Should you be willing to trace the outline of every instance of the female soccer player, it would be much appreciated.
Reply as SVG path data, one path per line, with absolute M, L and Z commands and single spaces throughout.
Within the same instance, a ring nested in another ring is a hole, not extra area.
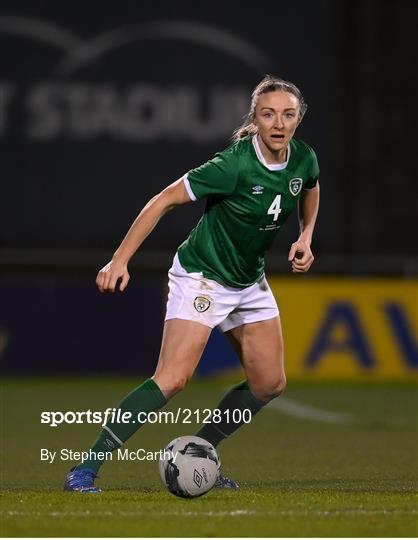
M 206 163 L 190 171 L 150 200 L 137 217 L 109 263 L 99 271 L 96 282 L 100 292 L 114 292 L 120 278 L 119 290 L 124 291 L 129 281 L 128 262 L 165 213 L 176 206 L 207 197 L 206 209 L 200 221 L 177 251 L 169 275 L 169 291 L 165 323 L 160 354 L 154 375 L 126 396 L 117 407 L 123 412 L 130 412 L 134 419 L 163 407 L 169 399 L 182 389 L 193 374 L 214 326 L 227 334 L 241 361 L 247 378 L 228 392 L 217 407 L 221 411 L 250 409 L 253 416 L 272 399 L 283 392 L 285 385 L 282 332 L 277 305 L 264 275 L 264 253 L 269 248 L 282 225 L 297 206 L 299 215 L 300 235 L 292 245 L 288 256 L 293 272 L 307 272 L 314 259 L 310 247 L 319 204 L 318 164 L 314 151 L 304 142 L 293 137 L 308 107 L 295 84 L 269 75 L 260 82 L 253 92 L 250 110 L 243 126 L 235 132 L 233 144 Z M 101 491 L 93 484 L 105 453 L 118 448 L 142 426 L 141 422 L 122 423 L 108 421 L 88 454 L 92 457 L 81 463 L 67 474 L 64 490 L 87 492 Z M 205 424 L 197 434 L 216 446 L 244 423 L 232 421 L 241 415 L 221 415 L 221 422 Z M 234 481 L 219 474 L 217 484 L 221 487 L 239 487 Z

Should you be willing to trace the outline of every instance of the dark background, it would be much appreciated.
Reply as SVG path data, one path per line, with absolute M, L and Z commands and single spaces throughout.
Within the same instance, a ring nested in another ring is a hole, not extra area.
M 316 150 L 321 170 L 322 203 L 313 247 L 317 260 L 311 274 L 412 276 L 417 274 L 416 210 L 417 204 L 417 55 L 416 36 L 417 4 L 405 1 L 307 1 L 268 3 L 243 7 L 241 3 L 133 2 L 2 2 L 0 9 L 0 183 L 0 349 L 1 369 L 10 371 L 72 371 L 150 370 L 157 354 L 165 301 L 164 276 L 178 244 L 184 239 L 202 212 L 202 203 L 190 204 L 166 216 L 132 261 L 133 279 L 128 297 L 100 297 L 94 288 L 95 273 L 109 258 L 142 206 L 161 189 L 229 144 L 231 134 L 248 108 L 250 91 L 268 71 L 298 84 L 310 108 L 297 134 Z M 297 233 L 297 221 L 294 215 L 266 259 L 270 272 L 288 272 L 286 254 Z M 128 358 L 115 368 L 115 356 Z

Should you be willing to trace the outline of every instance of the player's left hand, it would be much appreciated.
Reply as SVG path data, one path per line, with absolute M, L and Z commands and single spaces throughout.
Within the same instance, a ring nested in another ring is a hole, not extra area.
M 307 272 L 311 266 L 314 260 L 314 257 L 311 251 L 310 246 L 306 242 L 302 240 L 298 240 L 292 244 L 289 254 L 288 259 L 292 265 L 292 272 L 298 273 L 303 272 Z

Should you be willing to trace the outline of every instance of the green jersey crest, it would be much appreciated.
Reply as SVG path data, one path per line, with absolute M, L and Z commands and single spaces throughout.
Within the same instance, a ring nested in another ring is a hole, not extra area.
M 303 184 L 303 179 L 301 178 L 293 178 L 289 183 L 289 188 L 292 195 L 297 196 L 300 192 L 302 188 Z

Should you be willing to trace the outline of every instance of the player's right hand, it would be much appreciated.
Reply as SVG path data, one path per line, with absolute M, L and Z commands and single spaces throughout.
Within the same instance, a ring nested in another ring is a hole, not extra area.
M 108 264 L 107 264 L 99 271 L 96 279 L 96 283 L 101 293 L 114 293 L 118 279 L 122 279 L 118 289 L 123 292 L 128 284 L 130 277 L 127 269 L 127 265 L 112 259 Z

